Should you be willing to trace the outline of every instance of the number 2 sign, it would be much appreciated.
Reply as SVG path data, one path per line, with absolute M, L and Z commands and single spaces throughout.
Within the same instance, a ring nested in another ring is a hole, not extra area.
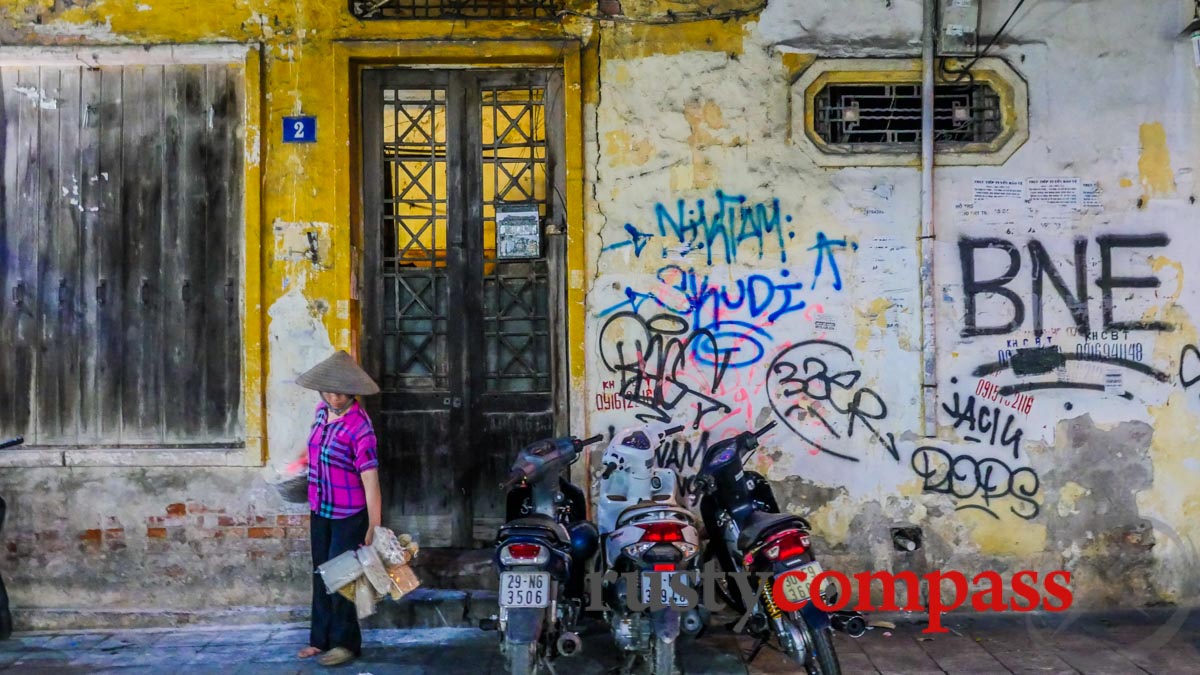
M 289 143 L 312 143 L 316 141 L 316 118 L 313 116 L 289 116 L 283 118 L 283 141 Z

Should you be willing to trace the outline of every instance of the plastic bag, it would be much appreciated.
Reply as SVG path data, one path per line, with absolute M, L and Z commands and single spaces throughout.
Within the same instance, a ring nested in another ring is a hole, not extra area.
M 388 593 L 391 585 L 391 580 L 383 563 L 373 547 L 364 546 L 358 549 L 357 556 L 362 567 L 365 577 L 380 595 Z
M 354 551 L 346 551 L 319 566 L 317 571 L 321 574 L 330 595 L 364 575 L 364 570 Z
M 357 618 L 361 620 L 370 616 L 375 613 L 375 593 L 369 581 L 365 579 L 361 578 L 355 583 L 355 603 Z
M 406 594 L 419 587 L 420 582 L 413 570 L 407 565 L 394 565 L 387 568 L 388 575 L 392 583 L 390 591 L 390 595 L 393 600 L 399 600 Z

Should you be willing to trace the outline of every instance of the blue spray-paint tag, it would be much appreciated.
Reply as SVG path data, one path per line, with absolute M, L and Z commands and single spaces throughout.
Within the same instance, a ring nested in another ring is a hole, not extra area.
M 289 116 L 283 118 L 283 141 L 289 143 L 312 143 L 316 141 L 316 116 Z

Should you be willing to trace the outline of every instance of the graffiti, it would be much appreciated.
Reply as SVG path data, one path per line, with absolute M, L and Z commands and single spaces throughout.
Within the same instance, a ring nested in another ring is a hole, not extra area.
M 1017 422 L 1013 413 L 1008 413 L 1001 430 L 1002 409 L 998 406 L 990 406 L 978 404 L 976 394 L 968 395 L 964 402 L 959 392 L 954 392 L 951 404 L 942 403 L 942 409 L 954 419 L 954 428 L 957 430 L 965 425 L 965 431 L 981 434 L 982 438 L 964 434 L 963 439 L 969 442 L 980 443 L 986 442 L 990 445 L 1010 448 L 1014 458 L 1018 458 L 1020 442 L 1023 435 L 1023 430 L 1013 428 Z M 988 383 L 998 398 L 997 388 Z M 951 383 L 957 383 L 957 378 L 952 378 Z M 1033 398 L 1026 397 L 1031 405 Z
M 679 480 L 680 494 L 687 495 L 692 494 L 692 486 L 697 472 L 709 446 L 710 433 L 704 430 L 695 444 L 689 439 L 670 438 L 663 441 L 655 450 L 655 462 L 658 467 L 675 471 Z
M 1193 344 L 1189 344 L 1182 347 L 1180 358 L 1179 375 L 1180 381 L 1184 389 L 1188 389 L 1200 381 L 1200 348 Z
M 1008 507 L 1012 514 L 1029 521 L 1038 515 L 1040 507 L 1034 498 L 1040 490 L 1040 479 L 1035 471 L 1028 467 L 1011 468 L 1001 460 L 988 458 L 978 460 L 968 455 L 954 456 L 938 447 L 924 446 L 916 449 L 911 458 L 912 469 L 923 481 L 922 492 L 949 495 L 958 500 L 980 499 L 984 504 L 959 504 L 955 510 L 981 510 L 998 519 L 998 515 L 992 510 L 992 502 L 1012 497 L 1017 503 Z
M 808 309 L 809 305 L 803 298 L 806 292 L 816 289 L 818 279 L 825 275 L 836 292 L 843 288 L 835 250 L 849 246 L 844 239 L 831 240 L 819 232 L 815 245 L 809 249 L 817 252 L 811 285 L 791 278 L 791 272 L 785 268 L 774 275 L 754 273 L 727 283 L 718 283 L 694 269 L 672 264 L 660 268 L 656 275 L 658 287 L 647 291 L 626 286 L 622 299 L 598 312 L 597 317 L 602 318 L 621 312 L 640 313 L 645 306 L 686 320 L 693 330 L 711 332 L 719 346 L 713 351 L 703 351 L 709 343 L 702 343 L 695 356 L 706 365 L 718 365 L 727 353 L 731 356 L 726 364 L 729 368 L 742 368 L 759 362 L 765 355 L 765 343 L 774 339 L 769 327 L 782 318 Z M 849 244 L 852 250 L 858 246 Z
M 958 240 L 964 297 L 964 326 L 961 331 L 962 337 L 1009 334 L 1021 328 L 1025 322 L 1025 301 L 1008 286 L 1017 276 L 1022 266 L 1022 257 L 1016 244 L 1004 238 L 976 238 L 964 237 Z M 1027 243 L 1031 264 L 1033 332 L 1040 336 L 1045 330 L 1043 312 L 1043 289 L 1046 278 L 1065 304 L 1077 330 L 1087 332 L 1091 324 L 1087 277 L 1087 239 L 1081 237 L 1074 240 L 1074 291 L 1070 288 L 1041 242 L 1033 239 Z M 1151 289 L 1161 286 L 1161 280 L 1154 276 L 1138 277 L 1113 276 L 1113 249 L 1158 248 L 1167 246 L 1171 240 L 1164 234 L 1144 235 L 1102 235 L 1096 237 L 1100 253 L 1100 271 L 1095 283 L 1101 290 L 1101 305 L 1104 330 L 1172 331 L 1172 325 L 1158 321 L 1117 320 L 1113 289 Z M 1005 324 L 982 326 L 978 324 L 977 299 L 982 294 L 1004 299 L 1011 307 L 1012 318 Z M 983 280 L 976 278 L 976 253 L 996 250 L 1008 256 L 1007 269 L 999 277 Z
M 1012 398 L 1004 397 L 999 394 L 1000 386 L 981 378 L 977 383 L 975 395 L 993 402 L 999 402 L 1005 406 L 1026 414 L 1031 413 L 1034 397 L 1023 394 L 1019 394 Z M 958 378 L 952 378 L 952 383 L 956 383 Z
M 640 255 L 654 235 L 650 233 L 642 232 L 631 224 L 628 223 L 623 227 L 629 239 L 605 246 L 602 250 L 606 251 L 633 246 L 636 256 L 640 257 Z
M 690 204 L 684 199 L 677 200 L 673 209 L 661 203 L 655 205 L 658 234 L 665 240 L 661 255 L 666 258 L 668 242 L 679 242 L 678 252 L 686 256 L 694 251 L 703 251 L 708 265 L 713 265 L 715 255 L 728 264 L 736 261 L 745 244 L 751 247 L 751 254 L 762 260 L 769 241 L 777 245 L 781 262 L 787 262 L 783 222 L 791 222 L 792 216 L 781 216 L 779 200 L 774 198 L 768 203 L 749 203 L 747 197 L 716 190 L 714 204 L 699 198 Z M 626 230 L 632 238 L 637 229 L 626 224 Z
M 828 257 L 830 272 L 833 276 L 833 288 L 840 291 L 842 287 L 841 277 L 834 251 L 835 247 L 843 249 L 847 247 L 847 241 L 843 239 L 829 240 L 823 232 L 817 232 L 817 242 L 807 250 L 818 252 L 813 275 L 812 289 L 816 289 L 816 284 L 822 273 L 824 262 Z M 858 247 L 857 243 L 851 243 L 850 247 L 856 251 Z
M 1066 366 L 1068 362 L 1087 362 L 1125 369 L 1149 376 L 1160 382 L 1167 382 L 1171 378 L 1168 374 L 1151 366 L 1130 359 L 1084 351 L 1073 354 L 1063 353 L 1058 346 L 1025 349 L 1017 349 L 1010 358 L 978 366 L 972 373 L 978 378 L 1010 370 L 1017 376 L 1033 376 L 1047 374 Z M 1107 391 L 1105 383 L 1074 382 L 1054 380 L 1037 382 L 1025 382 L 1000 387 L 997 393 L 1001 396 L 1030 391 L 1052 389 L 1073 389 Z M 1127 391 L 1119 395 L 1127 399 L 1132 399 L 1133 395 Z
M 899 459 L 893 434 L 881 435 L 874 424 L 888 417 L 887 405 L 875 391 L 859 384 L 861 375 L 850 349 L 840 344 L 823 340 L 809 340 L 784 349 L 775 358 L 768 369 L 768 395 L 775 414 L 799 437 L 818 451 L 856 462 L 860 458 L 830 448 L 831 442 L 817 437 L 831 437 L 835 440 L 852 439 L 857 425 L 866 428 L 894 459 Z
M 716 412 L 728 413 L 731 408 L 713 395 L 725 374 L 732 352 L 721 349 L 713 332 L 706 330 L 693 330 L 683 318 L 669 314 L 660 314 L 647 320 L 635 312 L 621 312 L 610 317 L 602 327 L 600 339 L 600 356 L 605 369 L 621 377 L 617 392 L 623 400 L 646 409 L 635 416 L 640 421 L 670 421 L 675 412 L 694 407 L 693 428 L 698 428 L 706 415 Z M 698 361 L 688 356 L 707 353 L 712 361 L 709 365 L 697 367 Z

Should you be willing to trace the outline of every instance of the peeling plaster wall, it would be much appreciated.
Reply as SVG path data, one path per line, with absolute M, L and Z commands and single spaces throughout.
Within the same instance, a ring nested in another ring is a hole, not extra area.
M 1200 358 L 1195 321 L 1200 311 L 1195 203 L 1200 84 L 1185 43 L 1174 37 L 1187 18 L 1187 3 L 1053 2 L 1033 3 L 1020 13 L 992 54 L 1006 59 L 1028 83 L 1030 139 L 1002 166 L 940 167 L 935 175 L 938 435 L 920 436 L 919 171 L 909 168 L 819 168 L 788 134 L 790 82 L 816 57 L 919 55 L 920 1 L 863 0 L 838 6 L 776 0 L 756 19 L 716 24 L 722 49 L 658 50 L 652 40 L 620 26 L 600 30 L 594 119 L 588 253 L 588 428 L 601 431 L 655 418 L 688 424 L 688 431 L 658 451 L 659 463 L 693 474 L 705 444 L 772 419 L 783 423 L 766 438 L 755 467 L 773 479 L 782 506 L 810 517 L 829 563 L 844 569 L 1071 570 L 1077 604 L 1193 602 L 1200 587 L 1196 573 L 1200 469 L 1194 441 L 1200 424 Z M 1086 286 L 1087 327 L 1079 301 L 1071 313 L 1044 264 L 1040 294 L 1034 291 L 1034 252 L 1042 249 L 1070 293 Z M 1004 277 L 1012 259 L 1016 268 L 1000 294 L 977 295 L 974 325 L 994 334 L 971 334 L 965 302 L 972 285 Z M 896 553 L 889 538 L 892 526 L 921 526 L 926 541 L 917 555 Z M 982 35 L 990 37 L 1012 8 L 985 2 Z M 1002 181 L 1019 196 L 1009 200 L 978 180 Z M 1112 286 L 1112 315 L 1106 327 L 1104 287 Z M 1023 305 L 1023 321 L 1009 328 L 1015 299 Z M 973 271 L 963 264 L 963 250 L 975 250 Z M 1082 278 L 1075 272 L 1075 246 L 1081 246 Z M 1108 248 L 1112 268 L 1104 272 L 1102 245 Z M 1039 297 L 1042 333 L 1033 327 Z

